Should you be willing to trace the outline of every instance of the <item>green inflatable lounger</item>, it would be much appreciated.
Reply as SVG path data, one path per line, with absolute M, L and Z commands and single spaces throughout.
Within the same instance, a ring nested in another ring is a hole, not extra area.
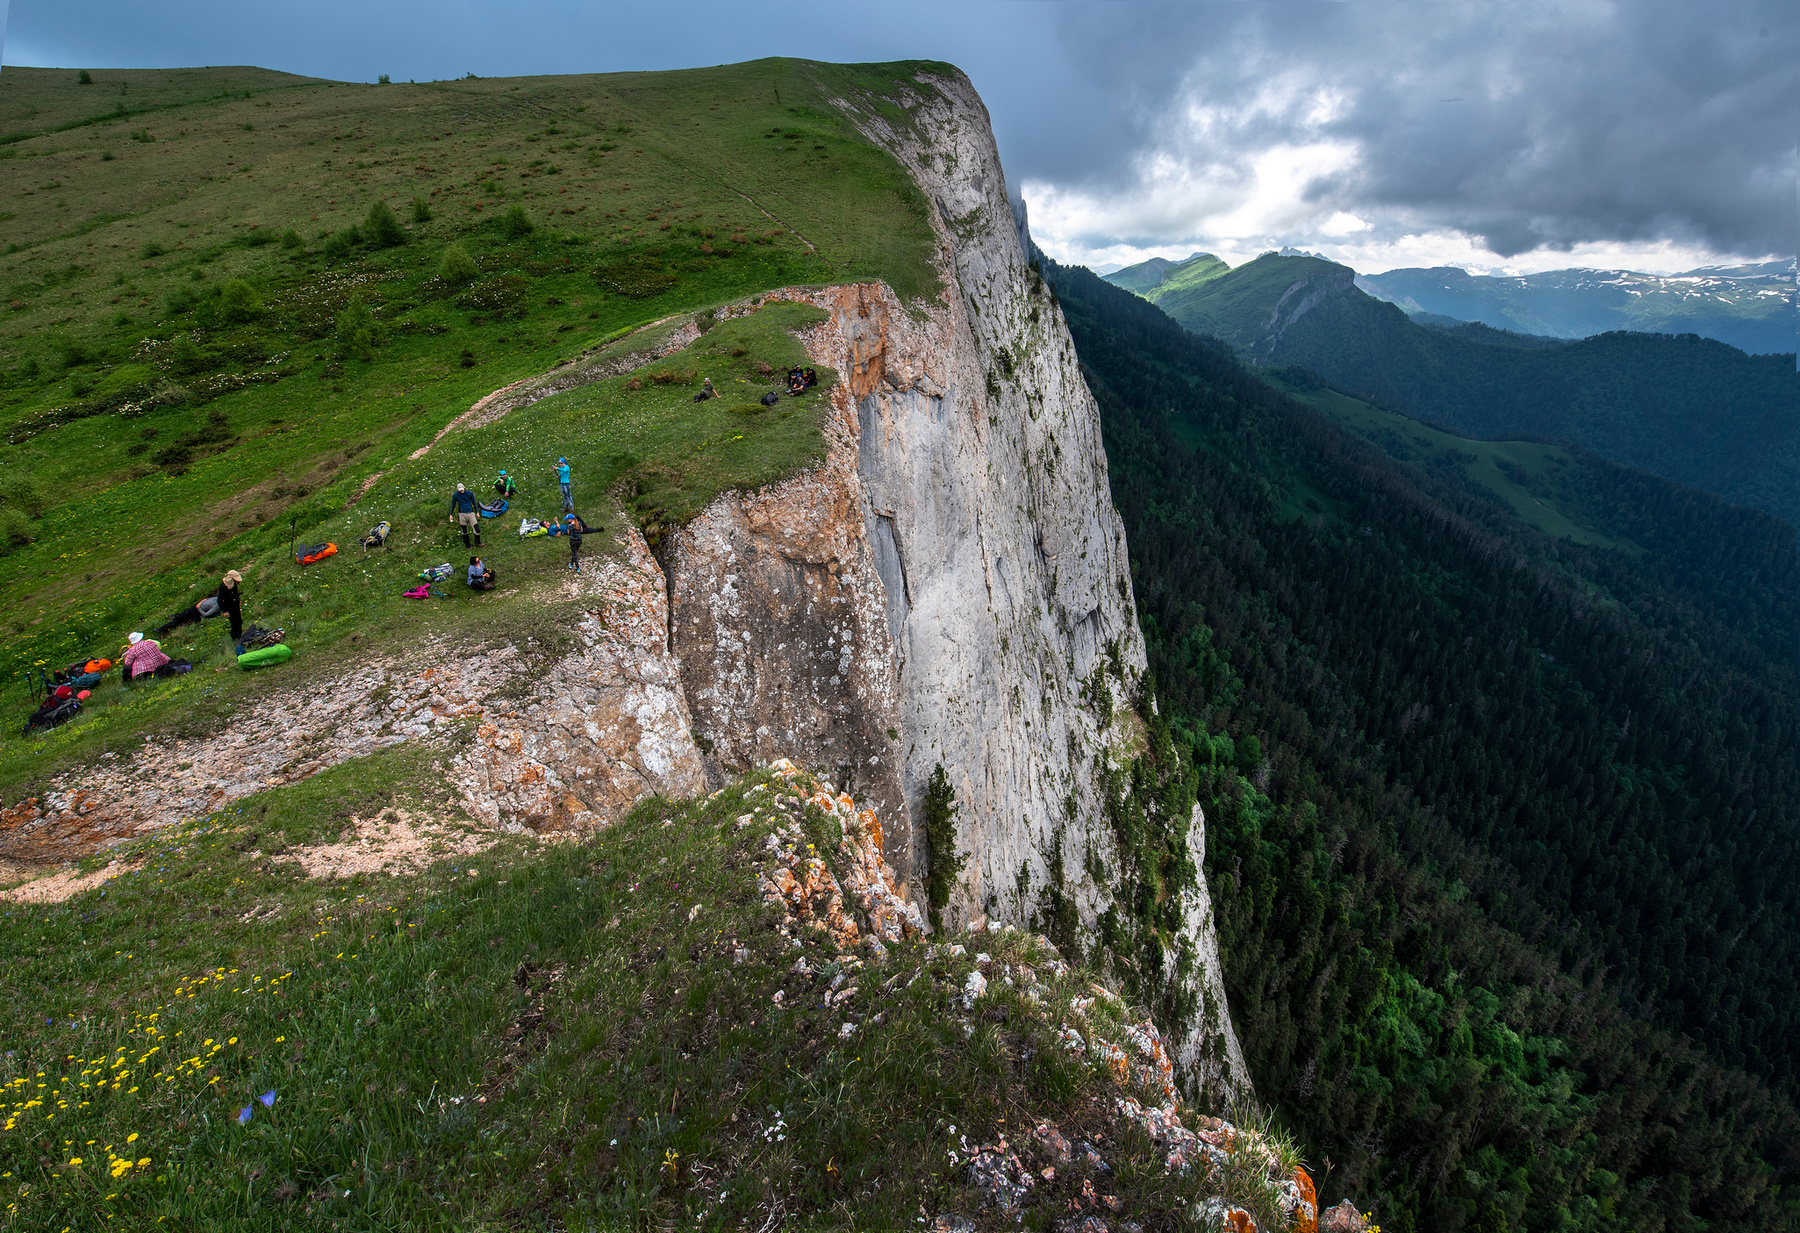
M 273 645 L 245 652 L 237 657 L 237 665 L 245 670 L 278 665 L 290 659 L 293 653 L 291 647 L 283 643 Z

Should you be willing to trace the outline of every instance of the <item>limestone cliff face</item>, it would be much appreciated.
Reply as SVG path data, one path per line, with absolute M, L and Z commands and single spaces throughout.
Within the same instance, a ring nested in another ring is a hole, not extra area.
M 898 125 L 861 99 L 839 99 L 842 109 L 910 171 L 933 204 L 944 293 L 936 303 L 905 305 L 878 283 L 776 293 L 820 306 L 829 316 L 805 338 L 812 359 L 838 371 L 824 466 L 756 493 L 725 494 L 675 537 L 664 554 L 673 606 L 671 643 L 713 776 L 785 756 L 835 775 L 884 818 L 883 854 L 917 896 L 929 869 L 920 816 L 926 782 L 941 764 L 957 792 L 959 849 L 969 857 L 946 921 L 957 926 L 982 917 L 1029 926 L 1060 910 L 1091 943 L 1099 917 L 1131 894 L 1104 874 L 1121 867 L 1103 799 L 1107 766 L 1129 757 L 1145 653 L 1135 614 L 1123 528 L 1111 502 L 1098 416 L 1057 304 L 1028 265 L 984 107 L 965 78 L 937 78 L 904 100 L 909 123 Z M 1189 1090 L 1229 1104 L 1249 1094 L 1248 1078 L 1226 1009 L 1204 880 L 1182 891 L 1180 931 L 1168 947 L 1164 979 L 1181 987 L 1191 1012 L 1170 1030 Z M 1204 851 L 1199 810 L 1184 830 L 1197 869 Z

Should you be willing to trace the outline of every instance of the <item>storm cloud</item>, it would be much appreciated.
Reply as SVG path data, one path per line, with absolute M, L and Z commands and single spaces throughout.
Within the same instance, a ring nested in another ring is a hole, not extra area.
M 1795 131 L 1800 65 L 1793 4 L 1500 4 L 1496 5 L 1309 4 L 1071 8 L 1060 11 L 1064 45 L 1096 49 L 1084 63 L 1093 83 L 1120 82 L 1112 124 L 1125 139 L 1071 147 L 1055 167 L 1033 155 L 1025 168 L 1039 227 L 1082 249 L 1226 240 L 1365 248 L 1429 236 L 1454 237 L 1503 259 L 1605 245 L 1761 256 L 1794 252 L 1796 189 Z
M 1795 251 L 1800 40 L 1792 2 L 1531 2 L 1504 4 L 1213 4 L 939 3 L 855 6 L 799 0 L 751 5 L 698 0 L 680 6 L 574 3 L 569 0 L 323 0 L 303 6 L 238 0 L 14 0 L 5 48 L 6 62 L 101 68 L 243 63 L 350 80 L 586 72 L 679 67 L 784 55 L 833 60 L 945 59 L 968 71 L 990 106 L 1011 183 L 1030 201 L 1034 233 L 1054 256 L 1097 262 L 1210 248 L 1234 259 L 1286 243 L 1320 250 L 1368 270 L 1411 264 L 1637 264 L 1675 268 L 1709 258 L 1781 256 Z

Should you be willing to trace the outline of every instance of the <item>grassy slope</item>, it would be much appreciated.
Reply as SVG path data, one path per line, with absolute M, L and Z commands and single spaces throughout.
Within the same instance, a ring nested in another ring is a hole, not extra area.
M 1232 267 L 1211 254 L 1198 253 L 1183 261 L 1173 263 L 1157 259 L 1118 271 L 1106 277 L 1108 281 L 1142 295 L 1154 303 L 1162 304 L 1165 299 L 1177 297 L 1229 272 Z
M 1347 268 L 1317 258 L 1264 256 L 1233 269 L 1221 268 L 1210 276 L 1178 290 L 1165 290 L 1159 297 L 1149 297 L 1184 326 L 1199 333 L 1211 334 L 1240 347 L 1257 340 L 1266 329 L 1275 306 L 1292 285 L 1305 279 L 1347 272 Z
M 1275 387 L 1306 402 L 1399 461 L 1422 465 L 1430 469 L 1455 468 L 1493 494 L 1523 522 L 1546 535 L 1596 547 L 1620 547 L 1636 552 L 1637 546 L 1607 534 L 1576 511 L 1553 506 L 1531 492 L 1524 481 L 1534 479 L 1550 483 L 1585 464 L 1561 446 L 1525 441 L 1481 441 L 1462 437 L 1327 388 L 1304 390 L 1272 373 L 1258 372 Z
M 803 353 L 789 332 L 808 318 L 791 307 L 732 322 L 656 368 L 678 377 L 634 391 L 623 378 L 537 404 L 488 427 L 450 435 L 417 464 L 405 460 L 481 396 L 653 319 L 715 306 L 773 286 L 883 277 L 909 298 L 936 294 L 924 201 L 889 157 L 863 143 L 825 100 L 852 91 L 879 92 L 918 66 L 843 67 L 767 61 L 691 72 L 360 87 L 225 70 L 191 74 L 190 104 L 15 142 L 0 159 L 0 192 L 18 205 L 0 235 L 20 249 L 0 261 L 7 297 L 0 409 L 9 484 L 28 474 L 49 504 L 28 526 L 35 541 L 0 558 L 0 588 L 16 599 L 0 632 L 0 697 L 23 717 L 23 668 L 115 651 L 125 636 L 204 594 L 227 567 L 245 571 L 249 619 L 296 631 L 297 661 L 268 679 L 205 671 L 229 662 L 216 626 L 175 643 L 204 672 L 149 693 L 96 692 L 93 720 L 31 743 L 0 732 L 0 791 L 10 800 L 48 771 L 168 723 L 204 727 L 248 695 L 365 650 L 344 637 L 379 625 L 385 636 L 426 639 L 538 620 L 537 606 L 502 595 L 409 605 L 397 595 L 411 575 L 462 550 L 443 513 L 454 480 L 485 486 L 501 466 L 519 475 L 524 493 L 512 516 L 555 512 L 551 462 L 570 456 L 582 510 L 605 521 L 619 492 L 650 530 L 690 514 L 719 488 L 765 482 L 818 455 L 818 395 L 765 416 L 733 413 Z M 44 121 L 79 115 L 92 93 L 69 73 L 6 68 L 6 99 Z M 401 246 L 330 256 L 325 243 L 385 198 L 408 221 L 414 196 L 431 211 Z M 434 278 L 445 246 L 455 240 L 475 255 L 482 285 L 513 277 L 520 312 L 494 312 Z M 367 361 L 337 357 L 333 320 L 356 293 L 373 302 L 385 337 Z M 487 539 L 504 583 L 554 576 L 556 544 Z M 208 316 L 216 287 L 248 279 L 268 311 L 239 326 Z M 273 373 L 279 378 L 185 405 L 144 408 L 141 393 L 173 383 L 194 389 Z M 302 539 L 333 539 L 347 552 L 302 573 L 287 558 L 291 522 Z M 362 561 L 353 538 L 382 518 L 394 524 L 393 549 Z M 491 220 L 518 205 L 537 228 L 510 240 Z M 700 375 L 710 375 L 727 397 L 696 412 L 689 400 Z M 157 463 L 167 445 L 204 435 L 185 462 Z M 184 367 L 174 349 L 185 337 L 200 344 L 201 359 Z M 292 227 L 305 238 L 302 250 L 262 242 Z M 378 470 L 384 476 L 349 514 L 343 504 Z M 0 483 L 0 513 L 20 496 Z
M 904 943 L 851 956 L 760 902 L 752 864 L 773 830 L 798 817 L 800 838 L 833 863 L 844 823 L 802 800 L 817 787 L 802 777 L 787 816 L 770 804 L 791 786 L 764 771 L 686 807 L 654 801 L 590 841 L 553 845 L 512 838 L 476 857 L 445 857 L 416 878 L 309 882 L 277 854 L 336 834 L 351 813 L 442 808 L 427 749 L 401 747 L 328 771 L 142 845 L 140 869 L 61 907 L 9 907 L 0 1075 L 0 1228 L 161 1228 L 481 1228 L 762 1227 L 911 1228 L 918 1213 L 975 1208 L 957 1153 L 1053 1119 L 1070 1135 L 1104 1133 L 1112 1174 L 1066 1167 L 1033 1191 L 1024 1227 L 1047 1228 L 1089 1181 L 1146 1224 L 1161 1225 L 1204 1193 L 1200 1171 L 1171 1178 L 1113 1106 L 1118 1087 L 1107 1064 L 1063 1046 L 1055 1024 L 1082 1020 L 1116 1036 L 1119 1008 L 1104 998 L 1074 1013 L 1091 977 L 1079 972 L 1043 985 L 1041 1005 L 999 980 L 968 1015 L 959 996 L 976 960 Z M 1046 966 L 1043 944 L 1017 932 L 981 940 L 996 962 Z M 860 990 L 831 1007 L 820 997 L 840 971 Z

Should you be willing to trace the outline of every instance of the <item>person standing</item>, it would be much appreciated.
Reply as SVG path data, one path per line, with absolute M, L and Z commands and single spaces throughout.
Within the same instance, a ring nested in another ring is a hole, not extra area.
M 565 458 L 559 457 L 555 469 L 561 489 L 562 513 L 572 513 L 573 509 L 570 466 Z
M 221 613 L 229 617 L 231 638 L 235 642 L 242 637 L 241 589 L 242 575 L 233 569 L 225 574 L 218 589 L 215 594 Z
M 471 534 L 473 534 L 473 545 L 478 546 L 482 543 L 476 500 L 460 481 L 456 486 L 450 501 L 451 521 L 460 525 L 465 547 L 471 546 Z
M 579 557 L 583 535 L 590 529 L 579 516 L 571 511 L 563 520 L 564 532 L 570 542 L 570 559 L 568 568 L 576 572 L 580 571 Z

